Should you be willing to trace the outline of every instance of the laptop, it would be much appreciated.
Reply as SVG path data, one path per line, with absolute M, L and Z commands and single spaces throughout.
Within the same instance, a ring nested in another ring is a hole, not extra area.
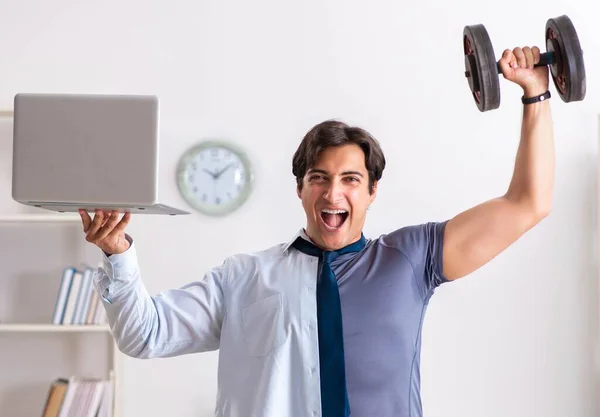
M 159 101 L 156 96 L 144 95 L 52 94 L 18 93 L 14 99 L 13 159 L 12 174 L 12 198 L 22 204 L 60 212 L 76 212 L 81 208 L 91 212 L 96 209 L 128 211 L 134 214 L 166 214 L 171 215 L 190 214 L 185 211 L 166 204 L 161 199 L 159 188 Z

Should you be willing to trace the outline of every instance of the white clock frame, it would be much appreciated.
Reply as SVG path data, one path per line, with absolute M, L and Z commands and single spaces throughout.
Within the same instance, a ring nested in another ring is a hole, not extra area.
M 185 201 L 194 209 L 204 214 L 212 216 L 225 216 L 239 209 L 249 198 L 254 188 L 254 172 L 252 164 L 245 151 L 240 147 L 225 140 L 215 139 L 201 141 L 201 142 L 185 150 L 178 162 L 176 175 L 178 188 Z M 242 188 L 234 198 L 221 204 L 207 202 L 203 202 L 198 193 L 194 191 L 194 184 L 189 182 L 189 169 L 192 164 L 196 162 L 196 158 L 204 152 L 212 149 L 221 149 L 230 152 L 241 164 L 240 168 L 243 172 L 244 176 L 244 180 Z

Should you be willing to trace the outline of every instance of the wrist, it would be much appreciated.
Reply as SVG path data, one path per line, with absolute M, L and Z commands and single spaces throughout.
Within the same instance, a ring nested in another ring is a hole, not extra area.
M 109 257 L 113 255 L 118 255 L 128 251 L 132 244 L 132 238 L 126 234 L 124 240 L 122 244 L 116 247 L 105 248 L 101 248 L 104 253 L 107 257 Z
M 538 96 L 544 94 L 547 90 L 548 92 L 549 86 L 547 85 L 536 85 L 532 86 L 528 86 L 523 88 L 523 94 L 524 98 L 529 98 Z

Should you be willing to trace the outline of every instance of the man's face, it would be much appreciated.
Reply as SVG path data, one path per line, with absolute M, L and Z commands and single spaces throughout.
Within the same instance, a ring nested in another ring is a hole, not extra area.
M 307 225 L 306 232 L 315 244 L 326 250 L 336 250 L 355 242 L 360 238 L 366 216 L 367 208 L 375 200 L 377 183 L 373 187 L 373 192 L 369 194 L 369 181 L 368 174 L 365 164 L 365 154 L 359 146 L 352 144 L 339 147 L 328 148 L 320 152 L 318 159 L 313 167 L 308 170 L 303 180 L 302 190 L 298 189 L 298 195 L 301 199 L 307 218 Z

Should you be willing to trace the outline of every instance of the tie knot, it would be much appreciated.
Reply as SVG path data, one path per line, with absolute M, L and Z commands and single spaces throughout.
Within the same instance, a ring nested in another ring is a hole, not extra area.
M 312 243 L 299 236 L 292 244 L 292 246 L 304 253 L 321 258 L 326 263 L 331 263 L 340 255 L 352 252 L 359 252 L 366 246 L 366 238 L 361 234 L 361 238 L 357 241 L 336 251 L 325 251 L 319 248 Z
M 337 251 L 323 251 L 322 255 L 323 259 L 323 262 L 327 263 L 331 263 L 332 262 L 337 258 L 340 253 Z

